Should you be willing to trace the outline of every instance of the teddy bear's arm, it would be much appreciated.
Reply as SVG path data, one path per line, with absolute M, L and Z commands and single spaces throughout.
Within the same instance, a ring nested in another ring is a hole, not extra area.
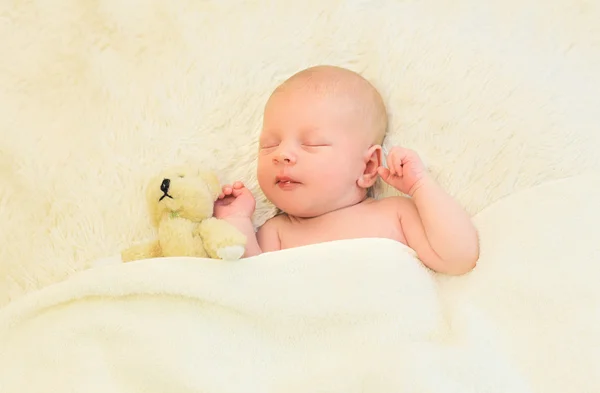
M 150 242 L 138 244 L 126 249 L 121 252 L 121 258 L 123 262 L 127 262 L 144 259 L 162 257 L 162 251 L 158 239 Z
M 247 239 L 245 235 L 232 225 L 226 221 L 212 217 L 201 222 L 198 229 L 204 242 L 204 247 L 209 256 L 216 259 L 234 260 L 242 257 L 244 253 Z

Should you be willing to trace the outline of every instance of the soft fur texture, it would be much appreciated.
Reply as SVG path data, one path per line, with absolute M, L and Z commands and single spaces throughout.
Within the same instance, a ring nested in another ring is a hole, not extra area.
M 531 380 L 545 392 L 593 391 L 599 382 L 587 373 L 598 361 L 598 330 L 590 330 L 598 320 L 598 290 L 588 286 L 598 278 L 597 202 L 591 203 L 589 180 L 566 182 L 532 195 L 523 208 L 506 204 L 502 213 L 485 213 L 483 209 L 521 190 L 600 169 L 600 137 L 597 110 L 600 106 L 600 9 L 597 2 L 577 0 L 483 2 L 476 0 L 408 0 L 404 1 L 340 0 L 291 2 L 231 1 L 102 1 L 30 1 L 0 2 L 0 106 L 0 306 L 96 265 L 98 260 L 155 234 L 142 199 L 148 177 L 164 168 L 188 161 L 216 171 L 222 182 L 242 179 L 258 197 L 257 226 L 275 212 L 258 190 L 254 169 L 262 106 L 274 86 L 303 67 L 326 63 L 344 66 L 363 73 L 383 92 L 390 115 L 390 132 L 385 144 L 401 144 L 419 151 L 440 183 L 473 214 L 492 215 L 477 224 L 482 227 L 482 257 L 476 274 L 443 283 L 457 287 L 447 295 L 473 293 L 480 309 L 490 308 L 498 328 L 522 327 L 504 341 L 522 370 L 532 370 Z M 561 195 L 567 198 L 558 215 L 555 210 L 533 212 L 527 225 L 517 222 L 532 209 L 554 206 L 543 198 L 559 203 Z M 532 315 L 546 321 L 529 329 L 524 320 Z M 586 363 L 580 362 L 572 348 L 587 349 Z M 588 208 L 575 221 L 569 213 L 582 205 Z M 541 289 L 558 291 L 556 296 L 539 297 Z M 516 292 L 507 283 L 512 279 L 521 286 Z M 546 373 L 540 364 L 556 366 Z M 382 187 L 380 195 L 394 192 Z M 539 315 L 541 303 L 548 314 Z

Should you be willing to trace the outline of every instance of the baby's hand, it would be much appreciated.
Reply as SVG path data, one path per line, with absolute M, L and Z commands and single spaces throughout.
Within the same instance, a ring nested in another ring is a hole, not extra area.
M 393 147 L 386 158 L 388 168 L 379 167 L 378 172 L 381 178 L 387 183 L 403 193 L 412 196 L 420 186 L 427 175 L 425 166 L 417 153 L 412 150 L 400 147 Z
M 246 188 L 242 182 L 238 181 L 231 185 L 224 185 L 220 194 L 214 205 L 214 215 L 216 218 L 241 217 L 246 217 L 250 218 L 254 212 L 256 204 L 255 199 L 250 191 Z

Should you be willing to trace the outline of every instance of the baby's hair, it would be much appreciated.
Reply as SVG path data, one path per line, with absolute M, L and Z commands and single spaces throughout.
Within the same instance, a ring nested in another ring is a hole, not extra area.
M 360 95 L 361 99 L 358 108 L 361 117 L 367 119 L 367 127 L 372 136 L 370 143 L 382 145 L 388 126 L 388 116 L 383 99 L 378 91 L 366 78 L 355 72 L 345 68 L 327 65 L 319 65 L 302 70 L 291 76 L 276 88 L 272 94 L 274 95 L 289 88 L 306 88 L 323 95 L 344 94 L 355 96 Z

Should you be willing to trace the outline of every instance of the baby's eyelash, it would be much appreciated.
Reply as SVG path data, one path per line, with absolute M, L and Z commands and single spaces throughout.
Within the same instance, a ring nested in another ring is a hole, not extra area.
M 266 144 L 260 145 L 260 149 L 265 149 L 277 147 L 279 145 L 276 143 L 272 143 L 270 144 Z

